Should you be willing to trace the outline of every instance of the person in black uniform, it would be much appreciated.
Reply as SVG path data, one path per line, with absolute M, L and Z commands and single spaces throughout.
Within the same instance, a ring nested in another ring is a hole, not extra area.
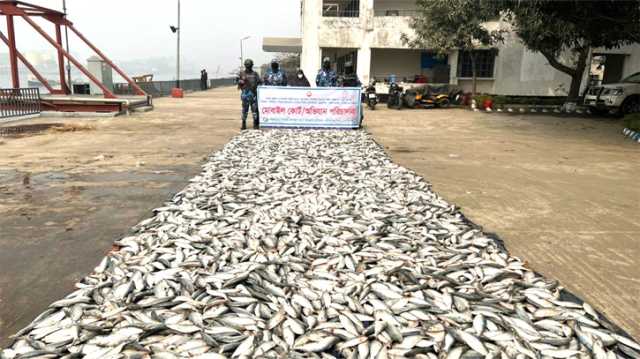
M 345 65 L 345 74 L 339 78 L 338 83 L 339 87 L 354 87 L 361 88 L 362 84 L 357 75 L 355 71 L 355 68 L 352 62 L 346 62 Z M 360 100 L 360 119 L 359 128 L 361 128 L 364 117 L 362 102 Z
M 208 73 L 205 68 L 202 70 L 201 71 L 201 90 L 204 91 L 208 89 Z
M 345 62 L 345 73 L 338 81 L 339 87 L 360 87 L 363 86 L 355 72 L 355 68 L 352 62 Z

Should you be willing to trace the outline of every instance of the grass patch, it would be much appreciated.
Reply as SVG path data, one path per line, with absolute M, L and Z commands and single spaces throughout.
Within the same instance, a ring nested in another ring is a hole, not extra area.
M 624 126 L 634 131 L 640 131 L 640 113 L 634 113 L 632 114 L 626 115 L 624 118 Z

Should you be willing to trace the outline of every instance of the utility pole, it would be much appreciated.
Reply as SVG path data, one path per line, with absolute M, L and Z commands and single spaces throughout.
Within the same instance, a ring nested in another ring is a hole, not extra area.
M 72 94 L 73 92 L 73 88 L 71 76 L 71 65 L 69 60 L 67 58 L 67 63 L 66 67 L 67 73 L 67 80 L 69 92 Z M 65 24 L 65 37 L 66 49 L 67 53 L 70 53 L 69 48 L 68 28 Z M 67 18 L 67 13 L 66 0 L 63 0 L 63 12 L 65 16 L 65 21 Z
M 178 9 L 177 14 L 178 18 L 177 27 L 177 61 L 176 88 L 180 88 L 180 77 L 181 73 L 180 68 L 180 45 L 181 23 L 181 2 L 182 1 L 178 0 Z

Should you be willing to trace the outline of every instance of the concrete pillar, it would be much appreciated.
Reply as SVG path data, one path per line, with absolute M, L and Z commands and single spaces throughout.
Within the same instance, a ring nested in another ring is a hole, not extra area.
M 366 85 L 370 82 L 371 67 L 372 57 L 372 51 L 370 47 L 366 47 L 362 46 L 358 51 L 358 55 L 357 62 L 358 60 L 357 70 L 357 74 L 362 83 Z
M 374 27 L 374 0 L 360 0 L 360 17 L 362 32 L 362 42 L 360 47 L 358 50 L 358 56 L 357 75 L 363 84 L 368 84 L 370 80 L 371 74 L 372 53 L 371 44 L 373 43 Z
M 112 68 L 105 62 L 100 58 L 96 56 L 92 56 L 87 60 L 88 64 L 87 68 L 89 72 L 105 86 L 108 90 L 113 91 L 113 81 Z M 93 95 L 102 95 L 103 91 L 95 84 L 92 82 L 90 82 L 90 93 Z
M 458 81 L 457 72 L 459 57 L 459 51 L 457 50 L 453 50 L 448 56 L 448 60 L 450 68 L 450 84 L 454 85 L 458 85 Z
M 321 66 L 321 60 L 322 52 L 319 43 L 319 29 L 322 19 L 322 1 L 316 0 L 302 0 L 302 10 L 303 14 L 302 21 L 302 29 L 303 47 L 301 57 L 301 67 L 309 80 L 314 88 L 316 75 Z

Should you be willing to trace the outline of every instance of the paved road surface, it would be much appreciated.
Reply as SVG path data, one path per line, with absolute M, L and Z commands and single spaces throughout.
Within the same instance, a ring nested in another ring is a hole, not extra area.
M 505 242 L 510 252 L 526 260 L 532 268 L 551 278 L 559 279 L 564 286 L 593 304 L 636 338 L 640 338 L 640 212 L 640 144 L 632 143 L 621 135 L 622 128 L 618 121 L 575 118 L 561 118 L 538 115 L 509 115 L 477 113 L 465 110 L 424 110 L 386 111 L 368 113 L 367 126 L 398 163 L 414 170 L 434 184 L 434 190 L 462 208 L 465 214 L 488 231 L 497 233 Z

